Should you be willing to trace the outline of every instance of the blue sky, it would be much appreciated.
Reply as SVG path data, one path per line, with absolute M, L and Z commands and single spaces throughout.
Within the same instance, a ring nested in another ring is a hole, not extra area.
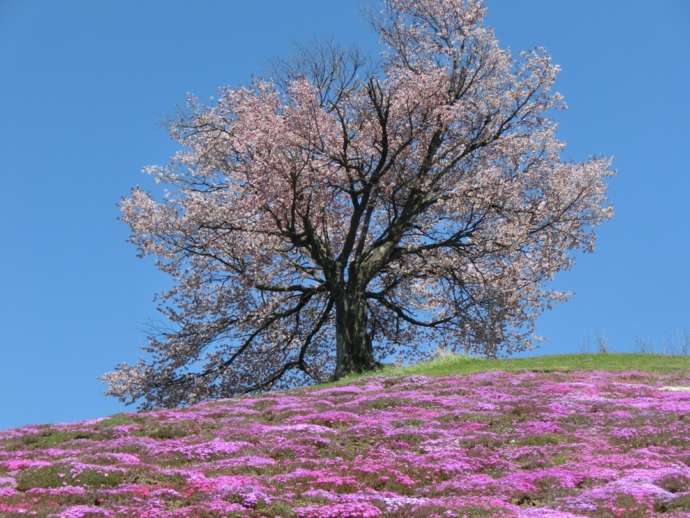
M 163 2 L 66 0 L 61 2 L 0 0 L 0 248 L 0 429 L 30 423 L 61 422 L 96 417 L 125 409 L 105 395 L 97 377 L 119 362 L 136 360 L 148 328 L 160 320 L 152 296 L 168 284 L 149 259 L 137 259 L 115 205 L 134 185 L 151 185 L 140 169 L 147 164 L 163 164 L 175 149 L 162 125 L 190 92 L 207 99 L 222 85 L 240 85 L 268 71 L 273 57 L 289 57 L 295 46 L 326 38 L 371 52 L 377 44 L 362 13 L 369 1 L 325 2 L 319 0 L 232 2 L 167 0 Z M 554 286 L 575 291 L 575 298 L 543 316 L 537 330 L 547 338 L 539 353 L 578 352 L 584 341 L 603 335 L 615 350 L 634 350 L 636 338 L 645 338 L 660 348 L 679 343 L 682 330 L 690 331 L 690 167 L 686 156 L 690 147 L 690 4 L 686 0 L 634 1 L 488 1 L 490 21 L 503 45 L 518 50 L 544 45 L 563 70 L 557 85 L 571 109 L 558 115 L 561 138 L 568 142 L 565 158 L 581 160 L 593 154 L 613 155 L 618 173 L 609 186 L 617 217 L 600 229 L 596 253 L 580 257 L 573 271 L 559 275 Z

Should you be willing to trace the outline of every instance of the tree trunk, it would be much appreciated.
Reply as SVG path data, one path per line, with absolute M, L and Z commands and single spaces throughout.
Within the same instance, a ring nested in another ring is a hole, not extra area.
M 379 368 L 380 364 L 374 359 L 372 340 L 367 331 L 367 312 L 366 301 L 363 294 L 344 294 L 336 298 L 336 366 L 333 379 L 336 380 L 350 373 L 361 373 Z

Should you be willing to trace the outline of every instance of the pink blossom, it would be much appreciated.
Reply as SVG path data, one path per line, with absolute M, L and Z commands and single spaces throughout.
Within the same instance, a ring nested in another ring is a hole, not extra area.
M 170 133 L 180 146 L 167 165 L 146 167 L 146 172 L 166 188 L 153 194 L 137 187 L 120 202 L 122 217 L 140 256 L 154 256 L 158 268 L 172 277 L 172 287 L 161 294 L 160 310 L 171 321 L 170 331 L 147 338 L 147 360 L 121 365 L 103 376 L 109 394 L 125 401 L 139 401 L 144 409 L 172 407 L 269 388 L 301 385 L 371 369 L 386 357 L 416 360 L 430 357 L 429 342 L 453 351 L 494 355 L 529 349 L 535 341 L 534 327 L 539 314 L 569 295 L 549 288 L 549 279 L 572 266 L 578 251 L 593 252 L 597 227 L 614 215 L 607 198 L 607 180 L 614 174 L 611 159 L 598 156 L 581 162 L 565 160 L 551 112 L 566 106 L 554 86 L 560 69 L 542 48 L 514 55 L 500 45 L 494 31 L 485 25 L 486 6 L 483 0 L 385 0 L 373 23 L 382 46 L 370 69 L 345 52 L 315 53 L 315 61 L 281 81 L 259 77 L 246 87 L 225 87 L 208 107 L 191 97 L 187 114 L 171 124 Z M 413 375 L 402 383 L 426 383 L 427 378 Z M 688 408 L 685 402 L 673 401 L 672 408 Z M 329 388 L 323 395 L 348 394 Z M 501 375 L 488 373 L 485 382 Z M 184 410 L 167 415 L 183 417 Z
M 59 518 L 81 518 L 88 515 L 92 514 L 96 514 L 102 516 L 112 516 L 112 513 L 101 508 L 93 506 L 83 505 L 70 506 L 72 507 L 67 508 L 59 514 Z

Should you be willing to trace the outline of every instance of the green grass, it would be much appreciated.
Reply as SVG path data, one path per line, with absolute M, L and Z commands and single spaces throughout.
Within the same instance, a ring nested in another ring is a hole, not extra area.
M 629 353 L 607 353 L 605 354 L 578 354 L 537 356 L 522 358 L 500 359 L 488 359 L 457 355 L 444 355 L 431 361 L 403 367 L 387 366 L 375 372 L 344 377 L 336 382 L 319 385 L 319 388 L 350 383 L 359 379 L 372 376 L 404 376 L 413 375 L 442 376 L 464 374 L 498 370 L 505 371 L 562 371 L 585 370 L 620 371 L 648 371 L 662 373 L 675 373 L 690 372 L 690 356 L 677 356 Z
M 123 425 L 136 424 L 140 422 L 142 419 L 135 415 L 124 413 L 119 413 L 111 416 L 97 423 L 97 428 L 107 428 L 113 426 L 119 426 Z
M 33 488 L 56 488 L 66 484 L 90 487 L 114 487 L 123 483 L 128 476 L 124 473 L 118 472 L 104 473 L 93 470 L 85 470 L 75 476 L 71 475 L 69 465 L 54 465 L 25 470 L 21 471 L 17 479 L 17 491 L 26 491 Z
M 37 433 L 25 435 L 15 439 L 4 440 L 3 447 L 10 450 L 23 449 L 27 448 L 38 449 L 60 447 L 69 442 L 81 439 L 98 440 L 109 438 L 104 434 L 99 434 L 88 431 L 70 431 L 56 430 L 49 426 Z

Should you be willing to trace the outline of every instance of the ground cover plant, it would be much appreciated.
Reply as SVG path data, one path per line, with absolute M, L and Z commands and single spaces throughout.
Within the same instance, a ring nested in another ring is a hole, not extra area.
M 0 516 L 111 517 L 202 517 L 251 516 L 311 517 L 440 516 L 601 517 L 690 516 L 690 358 L 632 355 L 584 355 L 496 361 L 449 357 L 431 363 L 316 387 L 208 402 L 181 409 L 124 414 L 72 424 L 38 425 L 0 432 Z

